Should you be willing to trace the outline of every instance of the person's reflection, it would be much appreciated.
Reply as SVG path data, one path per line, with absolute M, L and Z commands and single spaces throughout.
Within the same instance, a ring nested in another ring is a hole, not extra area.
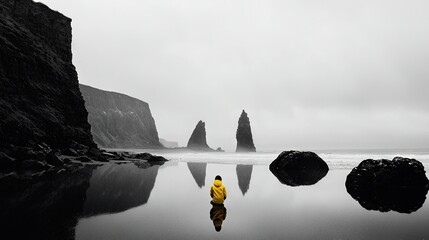
M 227 212 L 227 210 L 223 204 L 215 204 L 211 202 L 211 203 L 213 206 L 211 210 L 210 211 L 210 218 L 213 222 L 215 229 L 217 232 L 221 231 L 223 221 L 225 220 Z

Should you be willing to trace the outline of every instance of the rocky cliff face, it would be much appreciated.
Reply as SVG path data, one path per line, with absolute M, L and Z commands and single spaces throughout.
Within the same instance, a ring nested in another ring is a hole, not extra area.
M 81 84 L 80 87 L 85 103 L 86 108 L 89 113 L 88 120 L 92 127 L 91 130 L 94 140 L 100 147 L 113 148 L 163 148 L 159 141 L 157 129 L 148 104 L 138 99 L 119 93 L 105 91 Z
M 188 142 L 187 147 L 188 148 L 193 150 L 206 151 L 214 151 L 208 145 L 206 140 L 206 136 L 205 123 L 200 120 L 197 124 Z
M 246 112 L 243 110 L 238 122 L 238 126 L 236 134 L 237 144 L 236 152 L 256 152 L 256 149 L 254 145 L 253 140 L 250 124 L 250 122 Z
M 79 90 L 77 74 L 72 62 L 71 44 L 72 38 L 70 19 L 40 3 L 36 3 L 31 0 L 1 0 L 0 5 L 0 124 L 0 151 L 18 160 L 23 160 L 42 156 L 48 152 L 58 149 L 95 147 L 90 132 L 90 126 L 87 120 L 87 112 Z

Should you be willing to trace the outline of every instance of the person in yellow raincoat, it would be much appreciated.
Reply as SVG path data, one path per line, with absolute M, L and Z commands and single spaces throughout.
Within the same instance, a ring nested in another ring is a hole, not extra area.
M 213 184 L 210 189 L 210 195 L 212 198 L 212 199 L 211 203 L 214 205 L 223 205 L 224 201 L 227 197 L 227 192 L 225 187 L 222 183 L 222 179 L 221 176 L 217 175 Z
M 220 231 L 222 227 L 222 224 L 226 217 L 226 209 L 224 206 L 224 201 L 227 197 L 227 192 L 225 186 L 223 185 L 221 176 L 217 175 L 215 178 L 214 182 L 210 189 L 210 195 L 212 199 L 211 203 L 213 206 L 210 212 L 210 217 L 213 222 L 216 231 Z

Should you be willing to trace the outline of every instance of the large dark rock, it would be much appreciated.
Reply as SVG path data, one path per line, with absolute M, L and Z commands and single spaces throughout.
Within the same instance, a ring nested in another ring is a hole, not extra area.
M 201 151 L 214 151 L 208 145 L 206 139 L 206 134 L 205 123 L 200 120 L 197 124 L 188 142 L 187 147 L 189 149 Z
M 161 156 L 153 155 L 149 153 L 139 153 L 137 154 L 132 154 L 128 155 L 129 158 L 136 159 L 145 160 L 149 162 L 160 162 L 164 163 L 164 162 L 168 161 L 168 160 Z
M 88 120 L 91 125 L 91 131 L 95 141 L 100 147 L 111 148 L 163 148 L 162 144 L 159 141 L 157 129 L 148 104 L 138 99 L 119 93 L 106 91 L 80 84 L 80 89 L 85 102 L 85 106 L 89 113 Z
M 272 173 L 278 178 L 281 183 L 291 186 L 312 185 L 316 183 L 324 177 L 325 177 L 329 170 L 329 168 L 325 161 L 316 154 L 312 152 L 288 151 L 284 151 L 270 164 L 269 168 Z
M 414 159 L 395 157 L 392 161 L 384 159 L 378 160 L 367 159 L 363 161 L 348 174 L 346 181 L 346 187 L 349 194 L 356 200 L 367 210 L 376 210 L 382 212 L 386 212 L 391 210 L 403 213 L 410 213 L 419 209 L 425 201 L 428 190 L 429 183 L 422 163 Z
M 5 0 L 0 2 L 0 136 L 0 151 L 17 160 L 35 159 L 44 158 L 51 149 L 64 149 L 72 147 L 74 142 L 84 147 L 95 146 L 90 131 L 90 126 L 87 120 L 88 115 L 78 85 L 77 73 L 72 63 L 71 44 L 72 40 L 71 19 L 64 16 L 40 3 L 36 3 L 31 0 Z
M 246 112 L 243 110 L 240 117 L 238 122 L 238 126 L 236 134 L 237 144 L 236 152 L 256 152 L 256 149 L 254 145 L 253 140 L 250 124 L 250 122 Z

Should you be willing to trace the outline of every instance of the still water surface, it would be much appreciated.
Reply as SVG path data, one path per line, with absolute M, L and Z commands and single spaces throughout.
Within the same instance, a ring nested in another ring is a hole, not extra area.
M 370 211 L 365 209 L 346 192 L 345 179 L 351 169 L 335 167 L 328 172 L 327 176 L 314 185 L 294 187 L 281 184 L 268 168 L 268 161 L 258 165 L 246 164 L 234 164 L 227 162 L 219 164 L 208 162 L 183 161 L 179 158 L 160 166 L 153 166 L 145 169 L 139 168 L 133 164 L 118 165 L 109 163 L 94 170 L 86 194 L 82 217 L 78 221 L 75 230 L 75 238 L 80 240 L 89 239 L 429 239 L 429 207 L 426 201 L 419 210 L 410 214 L 405 214 L 392 211 L 386 212 Z M 226 211 L 214 209 L 215 213 L 223 219 L 221 231 L 216 232 L 212 218 L 209 190 L 214 178 L 218 173 L 222 177 L 229 194 L 225 204 Z
M 346 176 L 359 162 L 367 158 L 384 158 L 391 159 L 395 156 L 413 157 L 421 161 L 427 170 L 429 166 L 429 152 L 379 152 L 364 151 L 360 152 L 317 152 L 328 163 L 330 170 L 326 176 L 314 185 L 292 187 L 281 183 L 270 171 L 268 166 L 279 153 L 236 154 L 232 153 L 164 153 L 160 154 L 171 160 L 162 165 L 151 166 L 145 163 L 109 164 L 98 166 L 82 166 L 68 171 L 56 170 L 46 172 L 31 180 L 20 182 L 9 176 L 0 179 L 0 225 L 2 239 L 76 239 L 80 240 L 99 239 L 285 239 L 429 239 L 429 203 L 406 198 L 407 203 L 414 204 L 412 212 L 408 214 L 393 211 L 383 212 L 365 209 L 348 194 L 345 185 Z M 210 203 L 209 188 L 218 173 L 222 177 L 229 194 L 224 208 L 213 209 Z M 222 226 L 219 232 L 215 231 L 214 221 Z M 370 206 L 377 208 L 377 203 Z

